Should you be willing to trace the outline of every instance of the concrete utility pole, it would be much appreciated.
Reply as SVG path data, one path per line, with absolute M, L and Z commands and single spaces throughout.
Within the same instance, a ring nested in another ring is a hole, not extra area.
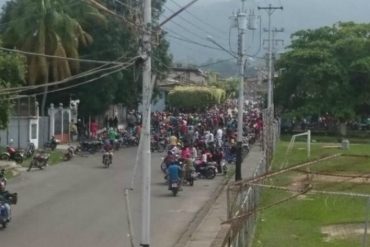
M 247 0 L 242 0 L 242 7 L 239 11 L 236 17 L 237 26 L 238 30 L 238 51 L 240 71 L 239 93 L 238 104 L 238 114 L 237 137 L 237 156 L 236 161 L 235 180 L 238 181 L 242 179 L 241 171 L 242 157 L 242 148 L 243 126 L 244 100 L 244 69 L 246 57 L 245 55 L 244 38 L 247 27 L 247 14 L 245 8 L 245 1 Z
M 142 52 L 142 56 L 144 60 L 143 66 L 143 70 L 142 109 L 142 133 L 140 142 L 142 142 L 142 148 L 140 158 L 140 163 L 142 167 L 142 192 L 141 225 L 141 241 L 140 245 L 144 247 L 150 247 L 150 222 L 151 190 L 151 155 L 150 146 L 151 104 L 151 91 L 152 87 L 151 84 L 152 80 L 151 61 L 151 45 L 152 15 L 151 0 L 144 0 L 143 11 L 143 18 L 145 27 L 143 33 Z
M 273 96 L 272 73 L 273 69 L 272 58 L 273 51 L 272 50 L 272 32 L 271 23 L 272 15 L 275 11 L 276 10 L 283 10 L 283 6 L 277 7 L 273 7 L 271 4 L 267 7 L 258 7 L 258 10 L 266 10 L 268 14 L 268 37 L 269 43 L 268 47 L 269 53 L 269 57 L 268 64 L 269 62 L 268 69 L 268 106 L 269 108 L 273 106 Z

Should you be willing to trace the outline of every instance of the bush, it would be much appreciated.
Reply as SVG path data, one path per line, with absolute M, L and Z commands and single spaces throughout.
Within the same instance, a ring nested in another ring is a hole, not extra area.
M 170 105 L 177 108 L 190 109 L 194 108 L 203 109 L 207 107 L 222 103 L 226 100 L 226 94 L 224 90 L 219 88 L 213 87 L 191 86 L 178 86 L 169 92 L 168 97 L 168 101 Z

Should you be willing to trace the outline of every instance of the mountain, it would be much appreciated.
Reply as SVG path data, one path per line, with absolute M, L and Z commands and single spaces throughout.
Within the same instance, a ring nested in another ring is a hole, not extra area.
M 175 61 L 192 64 L 203 64 L 211 58 L 216 60 L 231 57 L 223 51 L 214 50 L 204 47 L 175 39 L 173 36 L 210 46 L 215 46 L 205 38 L 210 35 L 225 47 L 229 49 L 229 28 L 230 22 L 228 18 L 236 10 L 240 8 L 241 4 L 241 0 L 199 0 L 185 12 L 176 17 L 172 21 L 165 25 L 165 28 L 172 37 L 168 37 L 171 45 L 171 50 Z M 267 28 L 267 16 L 266 11 L 260 11 L 256 10 L 256 6 L 266 6 L 270 3 L 274 6 L 279 6 L 280 4 L 284 7 L 284 11 L 276 10 L 272 17 L 273 27 L 284 27 L 286 32 L 278 34 L 277 38 L 285 40 L 285 46 L 289 45 L 290 35 L 296 31 L 303 29 L 316 28 L 321 26 L 332 25 L 338 22 L 350 21 L 359 22 L 370 22 L 370 16 L 368 12 L 370 8 L 370 0 L 357 0 L 353 1 L 345 0 L 267 0 L 246 0 L 248 9 L 254 9 L 257 14 L 262 16 L 262 26 Z M 252 54 L 259 50 L 259 30 L 252 32 L 248 32 L 246 44 L 247 48 L 247 53 Z M 174 3 L 175 1 L 180 5 L 184 5 L 191 0 L 167 0 L 164 16 L 168 16 L 172 13 L 168 8 L 175 10 L 180 8 Z M 231 45 L 234 51 L 236 50 L 236 30 L 233 29 L 231 33 Z M 266 50 L 262 49 L 258 56 L 262 56 Z M 263 38 L 267 39 L 267 33 L 263 33 Z M 285 48 L 281 45 L 280 52 Z M 202 22 L 210 24 L 212 28 Z

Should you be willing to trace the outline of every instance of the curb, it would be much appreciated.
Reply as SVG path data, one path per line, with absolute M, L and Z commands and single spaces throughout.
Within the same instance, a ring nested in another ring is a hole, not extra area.
M 190 223 L 188 224 L 187 229 L 181 235 L 176 242 L 177 243 L 173 246 L 176 247 L 185 247 L 189 240 L 193 234 L 197 229 L 205 217 L 206 217 L 210 210 L 212 206 L 222 193 L 229 182 L 230 178 L 222 182 L 212 194 L 210 198 L 198 211 L 195 215 Z

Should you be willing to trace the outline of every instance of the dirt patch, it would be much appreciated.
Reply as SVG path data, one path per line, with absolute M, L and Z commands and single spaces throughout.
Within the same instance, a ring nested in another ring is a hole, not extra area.
M 309 186 L 311 186 L 311 180 L 310 175 L 300 175 L 292 178 L 292 182 L 288 187 L 288 189 L 293 191 L 300 192 L 306 191 Z M 301 195 L 297 197 L 299 198 L 297 199 L 305 199 L 306 197 L 306 195 Z
M 347 174 L 345 175 L 352 176 L 353 176 L 353 178 L 349 177 L 332 176 L 324 175 L 314 175 L 313 177 L 313 181 L 322 182 L 329 182 L 327 183 L 336 182 L 345 182 L 363 184 L 370 184 L 370 177 L 364 177 L 367 176 L 369 175 L 365 174 L 359 174 L 355 175 L 351 174 L 352 175 Z M 359 177 L 355 178 L 355 176 L 363 176 L 363 177 Z
M 321 228 L 321 233 L 325 235 L 324 239 L 327 243 L 333 240 L 337 240 L 346 239 L 355 236 L 363 235 L 364 233 L 364 224 L 360 224 L 350 223 L 348 224 L 340 224 L 325 226 Z

